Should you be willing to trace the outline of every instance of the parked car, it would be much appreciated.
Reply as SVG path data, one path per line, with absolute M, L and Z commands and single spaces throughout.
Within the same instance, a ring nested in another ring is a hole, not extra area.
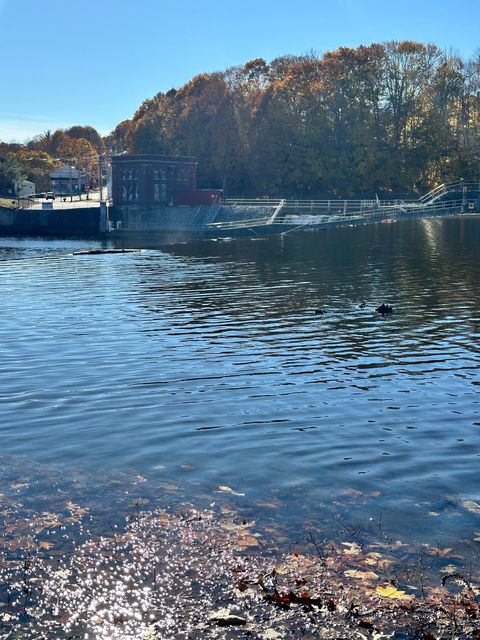
M 45 199 L 48 200 L 55 200 L 55 194 L 52 192 L 46 192 L 45 195 Z

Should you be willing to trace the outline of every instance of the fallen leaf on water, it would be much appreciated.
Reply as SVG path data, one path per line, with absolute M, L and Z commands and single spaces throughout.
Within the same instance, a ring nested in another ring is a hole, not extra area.
M 255 505 L 259 508 L 277 509 L 279 508 L 279 504 L 272 502 L 260 502 Z
M 351 498 L 355 499 L 363 495 L 365 495 L 360 491 L 352 488 L 348 488 L 341 491 L 340 492 L 341 495 L 345 495 Z
M 29 486 L 28 483 L 13 483 L 10 485 L 12 489 L 17 490 L 24 488 Z
M 170 523 L 170 519 L 168 515 L 164 513 L 159 516 L 159 521 L 161 526 L 164 527 L 168 527 Z
M 245 529 L 243 526 L 232 522 L 224 522 L 219 526 L 223 529 L 227 531 L 244 531 Z
M 364 559 L 365 564 L 372 566 L 377 566 L 379 565 L 383 566 L 387 566 L 391 564 L 392 560 L 385 557 L 381 554 L 377 552 L 370 552 Z
M 246 569 L 240 565 L 236 565 L 232 570 L 233 573 L 240 573 L 245 572 Z
M 356 499 L 360 497 L 366 497 L 364 498 L 373 497 L 377 497 L 382 494 L 380 491 L 376 490 L 369 492 L 364 492 L 351 488 L 347 488 L 340 492 L 341 495 L 345 495 L 353 499 Z
M 210 621 L 215 623 L 220 626 L 246 625 L 247 619 L 244 617 L 233 613 L 227 608 L 222 608 L 212 614 L 209 618 Z
M 175 484 L 171 483 L 159 483 L 158 486 L 164 490 L 164 491 L 172 493 L 178 491 L 178 487 Z
M 261 637 L 265 640 L 273 640 L 278 638 L 282 638 L 283 636 L 272 628 L 270 628 L 261 634 Z
M 259 540 L 255 537 L 251 535 L 247 535 L 239 538 L 236 543 L 238 547 L 252 547 L 259 546 Z
M 236 588 L 234 592 L 235 593 L 235 597 L 239 599 L 254 598 L 258 595 L 257 591 L 251 588 L 247 588 L 247 589 L 242 591 Z
M 348 577 L 355 578 L 363 580 L 371 580 L 378 579 L 378 575 L 372 571 L 365 571 L 357 570 L 351 569 L 353 570 L 347 570 L 343 573 Z
M 235 584 L 234 586 L 236 590 L 240 592 L 244 592 L 248 589 L 249 585 L 249 583 L 243 580 L 238 580 Z
M 53 545 L 53 543 L 46 541 L 40 541 L 39 546 L 42 549 L 48 549 L 55 545 Z
M 88 514 L 88 509 L 83 508 L 71 501 L 66 502 L 66 508 L 70 511 L 71 511 L 73 515 L 78 516 L 83 516 Z
M 359 545 L 355 542 L 342 542 L 342 545 L 347 548 L 343 551 L 344 554 L 351 555 L 356 555 L 360 553 L 361 549 Z
M 473 513 L 480 514 L 480 505 L 477 503 L 473 501 L 468 500 L 463 502 L 462 501 L 462 506 L 466 509 Z
M 226 505 L 221 505 L 220 510 L 222 514 L 229 514 L 234 513 L 234 510 L 230 507 Z
M 43 530 L 48 529 L 55 528 L 63 524 L 56 518 L 51 519 L 41 520 L 37 521 L 36 525 L 34 530 L 37 535 L 43 531 Z
M 457 572 L 457 568 L 454 565 L 450 564 L 440 569 L 440 572 L 443 573 L 449 574 L 453 574 Z
M 452 554 L 453 548 L 444 548 L 432 547 L 428 547 L 427 549 L 426 547 L 426 552 L 430 555 L 435 555 L 441 557 L 448 557 L 454 555 Z
M 238 496 L 245 496 L 245 493 L 240 493 L 235 491 L 231 488 L 227 486 L 223 485 L 219 485 L 218 490 L 221 492 L 227 493 L 231 495 Z
M 383 597 L 394 599 L 399 599 L 403 600 L 415 598 L 413 597 L 415 596 L 406 594 L 405 592 L 397 589 L 393 585 L 388 585 L 384 587 L 377 587 L 374 592 Z

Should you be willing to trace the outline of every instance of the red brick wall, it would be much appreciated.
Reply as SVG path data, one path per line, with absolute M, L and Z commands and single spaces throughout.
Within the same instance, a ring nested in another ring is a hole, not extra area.
M 112 197 L 114 204 L 123 204 L 152 205 L 164 203 L 169 204 L 174 198 L 174 194 L 179 191 L 196 189 L 196 168 L 197 164 L 194 158 L 186 157 L 145 155 L 125 155 L 112 157 Z

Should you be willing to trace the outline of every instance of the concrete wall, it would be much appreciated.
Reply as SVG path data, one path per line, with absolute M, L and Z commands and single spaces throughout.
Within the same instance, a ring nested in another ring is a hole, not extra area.
M 253 206 L 217 205 L 209 206 L 205 205 L 193 206 L 164 206 L 160 205 L 149 207 L 137 205 L 130 205 L 126 206 L 112 206 L 109 210 L 110 220 L 114 228 L 128 228 L 134 230 L 162 230 L 171 229 L 180 230 L 196 228 L 203 229 L 212 222 L 238 222 L 243 220 L 264 219 L 272 215 L 275 207 L 261 206 Z
M 0 235 L 23 235 L 95 237 L 99 236 L 100 218 L 100 208 L 81 208 L 46 211 L 26 209 L 10 209 L 0 207 Z
M 148 207 L 138 205 L 120 206 L 115 205 L 109 208 L 109 218 L 113 228 L 126 228 L 137 231 L 148 230 L 172 230 L 203 229 L 217 214 L 219 206 L 208 206 L 204 205 L 192 206 L 164 206 L 160 205 Z

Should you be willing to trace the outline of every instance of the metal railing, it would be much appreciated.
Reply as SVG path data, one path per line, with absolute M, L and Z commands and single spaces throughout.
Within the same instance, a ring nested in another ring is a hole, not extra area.
M 472 191 L 480 191 L 480 182 L 466 182 L 462 180 L 458 180 L 448 183 L 444 183 L 433 189 L 425 195 L 420 197 L 418 201 L 424 203 L 433 203 L 441 197 L 449 193 L 458 193 Z
M 309 214 L 310 209 L 304 208 L 302 213 L 289 213 L 284 211 L 288 206 L 288 200 L 283 208 L 281 216 L 270 216 L 251 218 L 243 220 L 219 222 L 207 225 L 211 229 L 219 230 L 252 229 L 267 226 L 279 227 L 294 226 L 298 228 L 330 224 L 393 219 L 409 216 L 427 214 L 446 215 L 464 212 L 465 204 L 456 199 L 445 201 L 436 201 L 431 203 L 424 203 L 417 201 L 400 201 L 382 202 L 369 207 L 364 206 L 364 201 L 347 201 L 352 208 L 345 207 L 336 211 Z M 316 201 L 317 208 L 320 201 Z M 359 207 L 357 203 L 362 203 Z
M 262 198 L 248 199 L 228 199 L 221 205 L 210 206 L 207 213 L 202 205 L 196 209 L 191 219 L 136 222 L 132 221 L 126 226 L 122 225 L 123 230 L 152 231 L 163 229 L 183 229 L 204 228 L 212 232 L 231 231 L 244 229 L 257 230 L 267 227 L 283 232 L 307 227 L 318 228 L 317 226 L 394 220 L 402 218 L 426 215 L 447 215 L 480 212 L 480 183 L 458 181 L 440 185 L 418 200 L 403 199 L 382 200 L 376 199 L 321 199 L 297 200 Z M 238 218 L 218 221 L 222 216 L 222 208 L 224 217 Z M 244 219 L 240 219 L 242 211 L 235 211 L 235 208 L 243 210 Z

